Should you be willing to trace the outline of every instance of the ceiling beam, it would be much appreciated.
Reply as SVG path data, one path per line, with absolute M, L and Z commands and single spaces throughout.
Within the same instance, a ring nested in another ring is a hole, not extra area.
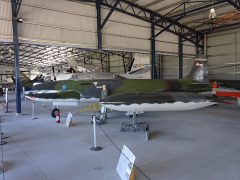
M 240 8 L 240 0 L 226 0 L 226 1 L 237 9 L 239 10 Z
M 116 0 L 113 6 L 107 15 L 104 20 L 101 24 L 100 29 L 103 29 L 104 26 L 112 14 L 118 4 L 120 0 Z
M 213 31 L 216 32 L 222 31 L 228 29 L 232 27 L 237 27 L 235 28 L 240 27 L 240 25 L 238 21 L 237 23 L 233 23 L 219 26 L 215 27 L 211 28 L 213 29 L 207 29 L 202 31 L 205 33 L 212 33 Z
M 156 26 L 167 29 L 167 31 L 177 35 L 179 36 L 181 34 L 185 40 L 189 41 L 197 45 L 198 46 L 202 46 L 197 43 L 196 39 L 192 38 L 194 34 L 195 35 L 200 33 L 191 28 L 188 27 L 176 21 L 162 15 L 151 10 L 138 5 L 127 0 L 120 0 L 118 5 L 115 9 L 115 10 L 134 17 L 145 21 L 151 23 L 151 16 L 154 16 L 154 22 L 153 22 Z M 107 7 L 112 8 L 113 6 L 112 0 L 103 0 L 101 4 Z M 171 27 L 169 28 L 165 28 L 167 27 Z M 172 24 L 171 25 L 171 26 L 168 25 Z
M 183 10 L 183 12 L 181 13 L 179 13 L 170 17 L 172 19 L 179 17 L 184 15 L 187 16 L 194 12 L 195 12 L 211 7 L 219 4 L 226 3 L 226 0 L 219 0 L 217 1 L 212 3 L 212 4 L 210 3 L 206 5 L 204 5 L 200 7 L 195 8 L 190 10 Z
M 155 10 L 154 11 L 158 13 L 159 12 L 163 11 L 167 9 L 172 8 L 181 4 L 185 2 L 182 1 L 179 1 L 175 2 L 166 6 L 160 8 Z M 188 1 L 190 0 L 186 0 Z
M 202 32 L 199 32 L 178 22 L 177 21 L 165 16 L 158 13 L 135 3 L 133 3 L 137 1 L 133 0 L 132 1 L 126 0 L 119 0 L 119 2 L 115 8 L 114 7 L 113 3 L 117 1 L 109 0 L 102 0 L 101 4 L 111 9 L 115 9 L 115 10 L 133 17 L 140 19 L 149 23 L 154 23 L 156 26 L 167 29 L 167 31 L 179 36 L 181 34 L 184 40 L 190 41 L 191 42 L 197 46 L 202 46 L 196 42 L 198 41 L 193 37 Z M 73 0 L 76 2 L 93 2 L 93 0 L 88 0 L 90 1 L 84 0 Z M 151 18 L 153 15 L 154 19 L 153 17 L 154 22 L 152 22 Z M 171 26 L 168 25 L 171 24 Z
M 147 8 L 161 2 L 165 0 L 156 0 L 147 4 L 143 5 L 143 7 Z

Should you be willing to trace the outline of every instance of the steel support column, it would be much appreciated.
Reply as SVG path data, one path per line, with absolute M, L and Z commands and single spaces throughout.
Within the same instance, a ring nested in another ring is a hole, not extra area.
M 203 45 L 201 46 L 196 45 L 196 52 L 197 56 L 199 54 L 204 54 L 204 35 L 202 34 L 198 34 L 196 37 L 198 44 L 199 44 Z
M 182 78 L 183 78 L 183 39 L 182 35 L 179 35 L 178 49 L 179 53 L 179 79 Z
M 128 71 L 131 71 L 133 64 L 135 59 L 133 57 L 133 53 L 131 51 L 129 54 L 130 63 L 128 69 Z
M 151 26 L 151 79 L 156 79 L 156 69 L 155 65 L 156 57 L 155 37 L 155 26 L 153 22 L 153 17 L 151 17 L 152 21 Z
M 18 29 L 17 18 L 21 3 L 21 1 L 13 0 L 11 0 L 12 12 L 12 22 L 13 36 L 13 40 L 14 54 L 15 66 L 16 88 L 16 114 L 20 114 L 21 112 L 21 89 L 20 78 L 19 61 L 19 48 L 18 33 Z
M 113 12 L 116 8 L 120 0 L 116 0 L 113 6 L 107 15 L 103 22 L 101 24 L 101 28 L 100 26 L 101 30 L 109 19 Z
M 204 34 L 204 42 L 203 40 L 204 48 L 204 56 L 207 57 L 207 34 Z
M 158 74 L 159 72 L 158 76 L 159 75 L 158 79 L 163 79 L 163 72 L 162 59 L 163 55 L 159 55 L 159 65 L 158 63 L 159 67 L 158 66 L 159 70 Z
M 107 57 L 107 72 L 110 72 L 110 54 L 108 52 Z
M 101 24 L 101 1 L 103 0 L 96 0 L 96 4 L 97 16 L 97 35 L 98 45 L 98 49 L 102 49 L 102 39 Z
M 122 56 L 123 65 L 124 69 L 124 73 L 128 72 L 127 71 L 125 61 L 125 56 Z
M 102 71 L 103 73 L 104 71 L 103 58 L 101 53 L 100 55 L 100 59 Z

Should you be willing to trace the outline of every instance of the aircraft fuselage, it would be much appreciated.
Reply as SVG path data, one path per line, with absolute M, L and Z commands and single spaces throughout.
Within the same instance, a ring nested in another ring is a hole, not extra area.
M 92 98 L 100 98 L 103 84 L 107 86 L 108 95 L 120 94 L 125 93 L 132 93 L 136 92 L 139 93 L 162 92 L 168 91 L 173 92 L 202 92 L 211 91 L 211 87 L 210 84 L 202 84 L 198 82 L 193 81 L 187 78 L 177 80 L 170 80 L 166 81 L 164 80 L 137 80 L 133 79 L 115 80 L 92 80 L 78 81 L 68 80 L 52 82 L 40 84 L 33 87 L 33 92 L 31 93 L 37 92 L 36 96 L 41 97 L 55 99 L 59 98 L 63 99 L 67 99 L 71 98 L 80 100 L 81 98 L 85 100 Z M 63 87 L 65 87 L 67 91 L 63 92 Z M 53 89 L 54 90 L 56 95 L 52 94 Z M 48 96 L 48 91 L 51 93 Z

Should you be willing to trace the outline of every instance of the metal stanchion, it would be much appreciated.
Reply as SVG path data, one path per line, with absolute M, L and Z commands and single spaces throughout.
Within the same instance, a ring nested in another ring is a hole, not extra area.
M 94 147 L 90 148 L 91 151 L 97 151 L 102 150 L 102 147 L 98 147 L 97 145 L 96 138 L 96 117 L 94 116 L 92 116 L 93 124 L 93 129 L 94 143 Z
M 26 102 L 25 95 L 25 87 L 22 87 L 22 95 L 23 99 L 25 99 Z
M 1 139 L 6 139 L 10 137 L 8 136 L 3 134 L 5 133 L 1 132 Z
M 3 169 L 0 165 L 0 174 L 3 174 Z
M 3 145 L 8 143 L 4 141 L 1 140 L 7 138 L 8 138 L 8 136 L 4 136 L 4 133 L 2 131 L 1 118 L 0 121 L 0 145 Z M 2 158 L 2 164 L 0 166 L 0 174 L 3 174 L 4 172 L 4 163 Z M 3 153 L 3 151 L 2 147 L 0 148 L 2 153 Z M 3 154 L 2 155 L 3 157 Z
M 32 119 L 37 119 L 35 116 L 35 103 L 36 102 L 32 101 Z
M 5 101 L 6 105 L 5 106 L 6 110 L 5 113 L 6 113 L 10 112 L 8 110 L 8 88 L 6 88 L 5 91 Z
M 0 145 L 8 144 L 6 143 L 8 142 L 1 140 L 4 139 L 8 138 L 8 136 L 4 136 L 4 133 L 2 131 L 1 121 L 0 124 Z

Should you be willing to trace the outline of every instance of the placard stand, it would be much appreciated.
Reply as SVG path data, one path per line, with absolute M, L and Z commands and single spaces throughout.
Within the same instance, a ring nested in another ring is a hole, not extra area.
M 9 108 L 8 103 L 8 88 L 6 88 L 5 93 L 5 103 L 6 103 L 5 107 L 6 109 L 5 113 L 9 113 L 8 108 Z
M 37 119 L 35 116 L 35 103 L 36 102 L 32 101 L 32 119 Z
M 65 125 L 68 127 L 71 127 L 72 125 L 72 115 L 73 117 L 72 113 L 69 112 L 67 117 Z
M 118 162 L 117 167 L 116 169 L 119 175 L 122 180 L 134 180 L 135 178 L 134 163 L 136 158 L 132 152 L 124 145 Z

